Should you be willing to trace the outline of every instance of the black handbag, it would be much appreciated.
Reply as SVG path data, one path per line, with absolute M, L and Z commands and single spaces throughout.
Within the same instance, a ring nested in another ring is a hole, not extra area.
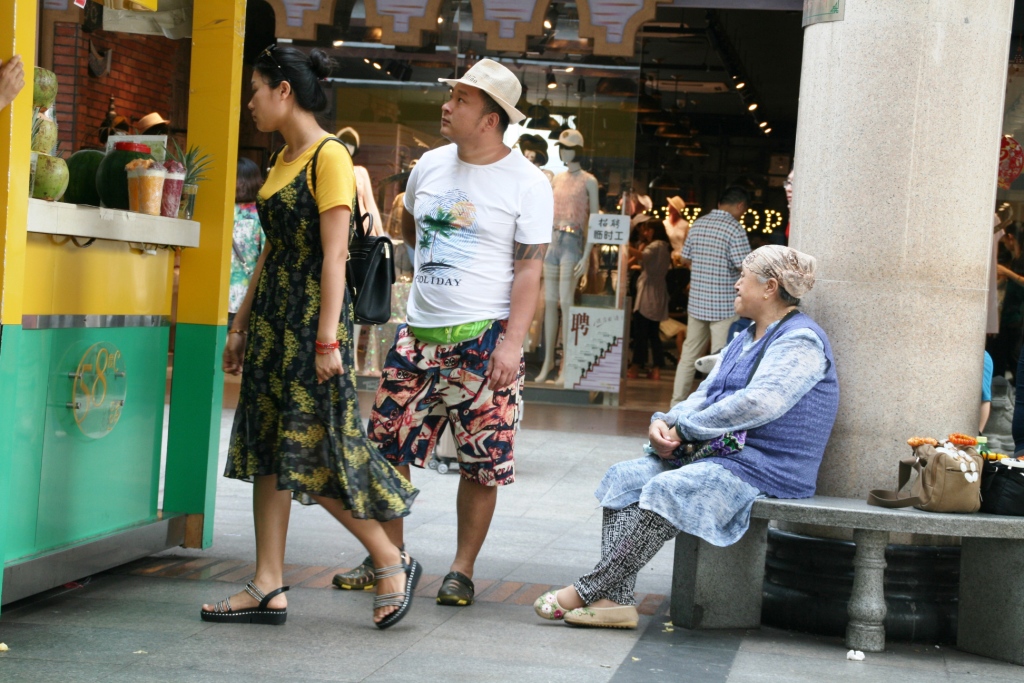
M 982 469 L 981 492 L 981 511 L 993 514 L 1019 516 L 1024 516 L 1024 468 L 1004 465 L 1001 461 L 991 461 L 985 463 Z
M 391 294 L 395 276 L 393 244 L 387 236 L 371 236 L 373 219 L 371 215 L 362 213 L 358 197 L 354 197 L 346 267 L 346 284 L 353 304 L 355 324 L 385 324 L 391 319 Z M 324 140 L 314 153 L 311 163 L 311 183 L 315 194 L 316 187 L 316 166 L 317 156 L 324 144 L 333 140 L 344 146 L 338 138 L 332 137 Z

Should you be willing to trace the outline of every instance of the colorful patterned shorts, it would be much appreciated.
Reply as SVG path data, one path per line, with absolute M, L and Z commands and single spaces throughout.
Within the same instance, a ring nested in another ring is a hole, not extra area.
M 446 424 L 451 423 L 462 477 L 486 486 L 496 486 L 514 483 L 513 444 L 518 421 L 521 415 L 521 397 L 525 375 L 525 363 L 521 360 L 518 376 L 512 384 L 496 391 L 488 389 L 485 375 L 491 354 L 503 337 L 507 321 L 496 321 L 478 338 L 451 345 L 430 344 L 418 340 L 405 325 L 399 327 L 394 345 L 387 355 L 367 430 L 369 437 L 390 462 L 396 465 L 412 464 L 423 468 Z

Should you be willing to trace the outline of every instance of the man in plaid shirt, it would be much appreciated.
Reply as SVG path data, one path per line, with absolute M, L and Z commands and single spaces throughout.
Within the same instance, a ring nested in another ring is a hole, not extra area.
M 710 337 L 712 354 L 725 346 L 729 328 L 737 318 L 734 309 L 735 290 L 734 285 L 740 274 L 741 265 L 750 250 L 747 233 L 738 220 L 749 208 L 749 194 L 741 187 L 730 187 L 722 195 L 716 209 L 694 221 L 682 251 L 683 264 L 691 269 L 687 335 L 681 353 L 675 377 L 671 405 L 675 405 L 689 396 L 695 373 L 695 361 L 701 357 Z

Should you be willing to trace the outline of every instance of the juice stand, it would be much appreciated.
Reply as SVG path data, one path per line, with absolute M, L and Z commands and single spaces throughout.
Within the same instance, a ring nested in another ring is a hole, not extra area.
M 187 137 L 214 160 L 190 221 L 29 198 L 30 135 L 33 113 L 32 79 L 40 20 L 38 0 L 9 0 L 0 5 L 0 59 L 19 53 L 25 62 L 27 87 L 0 116 L 0 361 L 0 544 L 2 604 L 173 546 L 204 547 L 211 545 L 223 382 L 219 359 L 225 338 L 246 0 L 206 0 L 194 4 Z M 176 333 L 165 463 L 161 466 L 175 250 L 181 248 Z

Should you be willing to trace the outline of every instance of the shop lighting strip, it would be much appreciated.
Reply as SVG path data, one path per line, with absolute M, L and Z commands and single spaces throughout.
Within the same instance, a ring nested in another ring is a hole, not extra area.
M 449 85 L 437 82 L 407 81 L 400 81 L 376 79 L 368 80 L 338 77 L 327 77 L 326 81 L 330 83 L 364 86 L 411 87 L 419 88 L 428 87 L 437 87 L 442 86 L 448 89 Z

